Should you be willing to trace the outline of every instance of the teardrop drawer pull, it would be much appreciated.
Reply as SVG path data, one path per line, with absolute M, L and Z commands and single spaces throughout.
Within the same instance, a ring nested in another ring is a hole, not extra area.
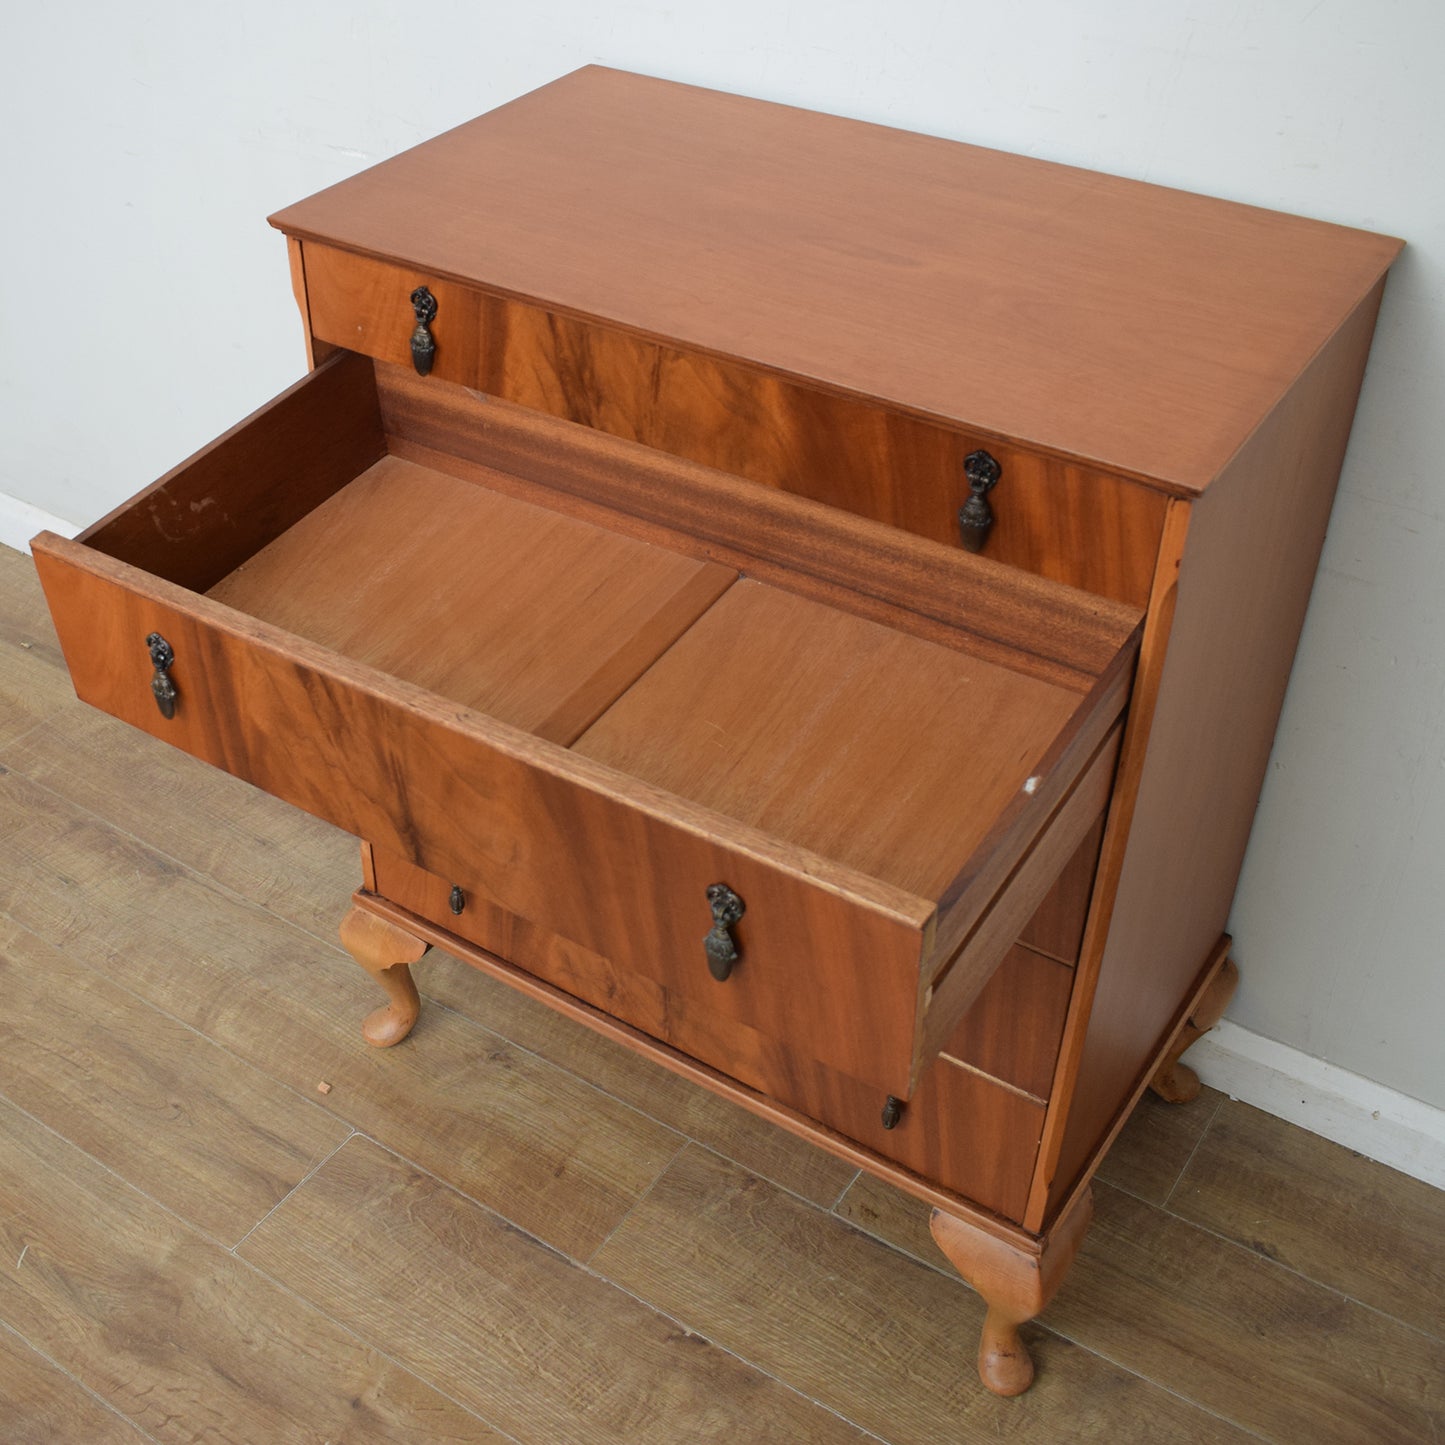
M 416 324 L 410 339 L 410 348 L 415 370 L 420 376 L 427 376 L 432 370 L 436 352 L 436 343 L 430 332 L 430 324 L 436 319 L 438 308 L 436 299 L 427 286 L 422 285 L 413 290 L 410 297 Z
M 719 981 L 726 981 L 741 954 L 729 929 L 740 920 L 746 910 L 743 900 L 724 883 L 709 885 L 706 892 L 713 919 L 713 925 L 703 940 L 709 969 L 713 977 Z
M 970 490 L 970 496 L 959 510 L 958 519 L 963 547 L 973 554 L 983 550 L 994 522 L 994 515 L 988 496 L 1001 477 L 1001 466 L 993 456 L 984 450 L 976 450 L 965 458 L 964 469 Z
M 174 717 L 178 695 L 177 688 L 169 676 L 169 670 L 174 662 L 174 653 L 170 644 L 157 632 L 147 635 L 146 643 L 154 670 L 151 687 L 157 706 L 163 717 L 170 720 Z

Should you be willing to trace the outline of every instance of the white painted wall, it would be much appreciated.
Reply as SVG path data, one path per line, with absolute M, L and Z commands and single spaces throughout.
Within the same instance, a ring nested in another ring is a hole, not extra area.
M 24 5 L 0 0 L 0 492 L 79 524 L 99 515 L 299 375 L 303 364 L 282 239 L 263 224 L 267 212 L 583 63 L 596 61 L 1034 154 L 1399 234 L 1412 243 L 1391 282 L 1341 494 L 1233 920 L 1244 983 L 1231 1017 L 1246 1028 L 1437 1106 L 1445 1106 L 1440 1040 L 1445 1014 L 1445 255 L 1445 9 L 1435 0 L 954 0 L 767 0 L 694 7 L 651 0 L 534 0 L 530 5 L 346 0 Z

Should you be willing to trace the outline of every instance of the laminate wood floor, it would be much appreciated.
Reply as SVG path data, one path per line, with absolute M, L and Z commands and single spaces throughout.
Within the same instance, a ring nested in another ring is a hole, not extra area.
M 1146 1100 L 1105 1166 L 1082 1259 L 1032 1336 L 1039 1378 L 1024 1398 L 1003 1402 L 981 1390 L 971 1366 L 982 1307 L 931 1246 L 920 1205 L 435 952 L 416 971 L 430 1002 L 411 1040 L 385 1053 L 366 1049 L 357 1031 L 375 988 L 334 941 L 358 868 L 354 841 L 75 702 L 28 558 L 0 547 L 0 1272 L 0 1443 L 112 1442 L 578 1442 L 891 1442 L 1408 1442 L 1445 1440 L 1445 1195 L 1212 1092 L 1183 1109 Z

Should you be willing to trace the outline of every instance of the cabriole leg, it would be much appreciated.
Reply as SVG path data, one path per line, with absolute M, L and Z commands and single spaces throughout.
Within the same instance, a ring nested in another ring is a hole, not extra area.
M 408 966 L 426 954 L 429 945 L 395 925 L 353 905 L 340 926 L 341 942 L 354 959 L 373 976 L 388 996 L 388 1003 L 369 1014 L 362 1023 L 362 1033 L 367 1043 L 377 1047 L 388 1047 L 406 1038 L 418 1018 L 420 999 Z
M 931 1230 L 936 1243 L 965 1280 L 976 1290 L 988 1306 L 977 1356 L 980 1377 L 987 1388 L 1000 1396 L 1015 1396 L 1027 1390 L 1034 1379 L 1034 1363 L 1018 1331 L 1021 1325 L 1040 1314 L 1057 1290 L 1076 1255 L 1092 1215 L 1092 1195 L 1086 1188 L 1048 1234 L 1030 1247 L 1023 1242 L 1013 1243 L 961 1218 L 938 1209 L 932 1213 Z
M 1181 1061 L 1181 1056 L 1220 1021 L 1238 985 L 1239 971 L 1233 960 L 1226 956 L 1197 1005 L 1150 1081 L 1149 1089 L 1169 1103 L 1188 1103 L 1200 1094 L 1201 1083 L 1196 1072 Z

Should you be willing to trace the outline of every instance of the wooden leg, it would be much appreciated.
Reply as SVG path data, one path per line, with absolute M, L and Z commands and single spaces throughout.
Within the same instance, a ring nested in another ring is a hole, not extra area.
M 1238 968 L 1227 954 L 1195 1009 L 1151 1079 L 1149 1088 L 1169 1103 L 1187 1103 L 1199 1096 L 1201 1084 L 1196 1071 L 1180 1061 L 1183 1054 L 1218 1023 L 1237 987 L 1239 979 Z
M 429 945 L 393 924 L 353 905 L 339 927 L 342 944 L 355 960 L 372 975 L 388 995 L 388 1003 L 369 1014 L 362 1024 L 362 1033 L 367 1043 L 377 1047 L 388 1047 L 406 1038 L 418 1018 L 420 999 L 408 966 L 426 954 Z
M 1015 1396 L 1027 1390 L 1034 1379 L 1034 1364 L 1019 1333 L 1019 1326 L 1041 1313 L 1063 1280 L 1078 1251 L 1092 1215 L 1092 1194 L 1086 1187 L 1046 1235 L 1031 1248 L 1008 1240 L 940 1209 L 933 1212 L 930 1229 L 937 1244 L 966 1281 L 982 1296 L 987 1308 L 978 1354 L 979 1375 L 987 1389 L 1000 1396 Z

